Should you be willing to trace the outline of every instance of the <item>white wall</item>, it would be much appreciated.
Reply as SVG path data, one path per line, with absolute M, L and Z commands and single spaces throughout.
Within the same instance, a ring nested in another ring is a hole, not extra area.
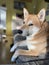
M 6 8 L 4 7 L 0 7 L 0 29 L 2 26 L 3 29 L 6 28 Z

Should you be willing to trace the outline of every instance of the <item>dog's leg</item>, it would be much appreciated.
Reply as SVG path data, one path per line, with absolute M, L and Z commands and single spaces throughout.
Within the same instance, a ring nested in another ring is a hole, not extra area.
M 16 45 L 19 43 L 14 44 L 10 50 L 10 52 L 14 52 L 14 51 L 17 47 L 19 45 Z
M 36 48 L 33 44 L 32 46 L 32 41 L 30 41 L 24 40 L 26 41 L 21 41 L 14 44 L 10 51 L 11 52 L 12 52 L 19 46 L 27 46 L 29 50 L 30 49 L 35 49 Z M 34 41 L 33 43 L 35 43 Z
M 19 46 L 27 46 L 27 45 L 26 41 L 22 41 L 15 43 L 11 49 L 10 48 L 10 52 L 12 52 Z
M 19 35 L 15 35 L 14 40 L 14 44 L 10 51 L 11 52 L 12 52 L 20 45 L 26 46 L 25 45 L 26 40 L 25 42 L 26 39 L 26 36 Z
M 24 50 L 20 49 L 15 51 L 14 55 L 12 56 L 11 61 L 13 61 L 20 55 L 32 56 L 39 56 L 41 53 L 44 54 L 48 52 L 49 52 L 49 47 L 47 51 L 47 49 L 46 46 L 42 51 L 41 49 L 41 52 L 37 50 Z
M 35 50 L 25 50 L 19 49 L 18 51 L 17 49 L 11 59 L 12 62 L 15 61 L 16 58 L 20 55 L 32 56 L 38 56 L 39 54 L 39 52 Z

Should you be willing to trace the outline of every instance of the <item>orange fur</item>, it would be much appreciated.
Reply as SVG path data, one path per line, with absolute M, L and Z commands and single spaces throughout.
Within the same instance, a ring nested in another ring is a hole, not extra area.
M 25 41 L 21 41 L 22 42 L 16 43 L 16 44 L 18 44 L 18 45 L 22 45 L 22 44 L 25 45 L 26 43 L 27 47 L 28 47 L 28 50 L 22 50 L 22 49 L 16 50 L 15 54 L 13 55 L 13 57 L 17 57 L 19 55 L 37 56 L 40 55 L 41 53 L 45 53 L 48 52 L 48 50 L 47 47 L 49 43 L 47 43 L 48 42 L 47 40 L 49 35 L 49 26 L 48 23 L 46 21 L 44 21 L 45 20 L 45 9 L 41 10 L 38 15 L 29 14 L 27 11 L 27 10 L 24 11 L 27 13 L 27 16 L 25 16 L 26 14 L 24 15 L 25 17 L 24 17 L 25 24 L 22 26 L 20 27 L 20 29 L 27 29 L 28 30 L 28 33 L 31 33 L 29 36 L 27 36 L 27 39 Z M 34 25 L 32 26 L 30 28 L 29 23 L 32 23 Z M 30 47 L 35 46 L 35 48 L 34 49 Z M 35 31 L 33 29 L 35 27 Z M 43 13 L 40 12 L 42 11 Z M 32 30 L 34 31 L 32 32 Z M 33 32 L 35 32 L 35 34 Z M 42 15 L 42 17 L 41 16 Z M 38 29 L 40 29 L 38 30 Z M 30 45 L 32 45 L 30 46 Z M 36 30 L 37 30 L 37 31 Z M 31 31 L 31 32 L 30 32 Z M 32 32 L 32 33 L 31 32 Z M 29 46 L 28 46 L 29 45 Z
M 30 19 L 35 27 L 36 26 L 40 28 L 39 32 L 36 34 L 34 36 L 34 37 L 29 40 L 29 42 L 33 42 L 33 41 L 36 41 L 37 44 L 31 44 L 33 45 L 36 46 L 36 49 L 35 50 L 31 50 L 31 49 L 29 51 L 25 51 L 23 50 L 23 52 L 20 52 L 20 54 L 22 54 L 22 55 L 31 55 L 31 56 L 36 55 L 36 56 L 43 52 L 42 52 L 44 48 L 46 49 L 46 48 L 48 44 L 47 44 L 47 37 L 49 34 L 48 34 L 48 31 L 49 31 L 49 26 L 48 23 L 46 21 L 42 22 L 38 19 L 37 15 L 32 15 L 32 14 L 29 14 L 24 20 L 25 21 L 25 25 L 22 26 L 21 29 L 25 29 L 26 28 L 29 29 L 28 23 Z M 44 53 L 46 53 L 46 51 Z M 29 45 L 29 43 L 28 44 Z M 33 27 L 32 27 L 33 28 Z M 22 50 L 21 51 L 22 51 Z

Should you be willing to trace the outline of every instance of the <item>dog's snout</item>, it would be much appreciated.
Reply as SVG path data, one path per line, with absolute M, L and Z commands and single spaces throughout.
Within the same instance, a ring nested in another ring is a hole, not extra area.
M 15 37 L 16 42 L 17 41 L 21 41 L 26 40 L 26 36 L 18 35 Z
M 20 34 L 24 33 L 23 32 L 22 30 L 13 30 L 13 33 L 14 35 L 19 33 Z
M 18 33 L 21 34 L 24 32 L 22 30 L 18 30 Z

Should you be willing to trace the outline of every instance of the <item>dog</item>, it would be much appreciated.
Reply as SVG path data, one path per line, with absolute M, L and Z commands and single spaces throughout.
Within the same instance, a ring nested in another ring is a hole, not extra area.
M 16 50 L 12 57 L 11 61 L 13 61 L 20 55 L 33 56 L 38 56 L 42 53 L 44 53 L 48 52 L 46 48 L 47 48 L 48 44 L 47 42 L 47 38 L 49 35 L 49 26 L 45 19 L 45 16 L 46 12 L 45 14 L 46 10 L 44 8 L 40 10 L 40 12 L 39 13 L 35 15 L 36 14 L 29 14 L 29 13 L 26 8 L 23 9 L 24 15 L 24 25 L 20 26 L 19 29 L 24 32 L 25 30 L 26 38 L 24 41 L 16 42 L 12 48 L 11 48 L 10 52 L 13 52 L 17 47 L 18 46 L 27 46 L 28 48 L 28 50 L 18 49 Z M 23 35 L 23 34 L 22 33 L 22 35 Z

